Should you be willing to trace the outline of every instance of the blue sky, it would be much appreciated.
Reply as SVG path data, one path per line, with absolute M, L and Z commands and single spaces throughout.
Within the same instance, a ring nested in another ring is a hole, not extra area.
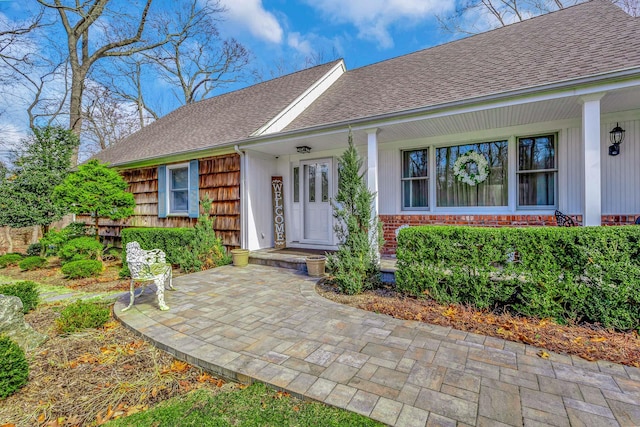
M 307 57 L 319 57 L 325 62 L 339 57 L 344 58 L 348 69 L 353 69 L 449 41 L 455 37 L 439 29 L 435 15 L 452 10 L 456 0 L 219 0 L 227 11 L 219 26 L 222 37 L 234 37 L 250 49 L 253 55 L 252 68 L 261 70 L 264 80 L 278 73 L 274 71 L 278 64 L 289 64 L 288 72 L 301 67 Z M 18 89 L 8 88 L 13 97 L 4 88 L 5 96 L 0 97 L 0 131 L 0 152 L 8 146 L 17 142 L 27 134 L 26 102 L 19 102 Z M 37 8 L 37 0 L 0 0 L 0 25 L 21 19 Z M 163 99 L 162 115 L 179 106 Z M 226 91 L 252 84 L 256 81 L 248 78 L 241 83 L 228 87 Z M 155 0 L 154 7 L 170 4 L 175 0 Z M 59 45 L 65 45 L 62 37 Z M 163 92 L 159 86 L 155 92 Z

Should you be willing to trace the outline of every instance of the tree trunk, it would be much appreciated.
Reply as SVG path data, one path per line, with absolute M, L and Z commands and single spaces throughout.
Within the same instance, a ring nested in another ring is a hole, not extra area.
M 32 231 L 31 244 L 33 244 L 37 243 L 39 238 L 40 232 L 40 226 L 38 225 L 34 225 Z
M 84 86 L 84 82 L 86 78 L 86 70 L 82 67 L 72 67 L 72 80 L 70 100 L 69 118 L 70 116 L 69 129 L 72 130 L 80 139 L 82 124 L 82 99 Z M 71 158 L 71 165 L 75 167 L 78 163 L 78 148 L 75 148 Z
M 4 226 L 3 229 L 7 243 L 7 253 L 12 253 L 13 251 L 13 241 L 11 235 L 11 228 L 7 226 Z

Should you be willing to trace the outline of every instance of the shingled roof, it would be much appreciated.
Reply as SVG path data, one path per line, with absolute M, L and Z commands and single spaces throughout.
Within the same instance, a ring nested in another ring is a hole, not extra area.
M 640 67 L 640 18 L 632 17 L 607 0 L 594 0 L 505 27 L 347 72 L 309 108 L 288 126 L 285 131 L 356 120 L 445 104 L 611 72 Z
M 214 147 L 246 139 L 253 133 L 272 119 L 321 78 L 340 61 L 334 61 L 235 91 L 181 107 L 165 116 L 122 141 L 96 154 L 94 158 L 114 164 L 121 164 Z

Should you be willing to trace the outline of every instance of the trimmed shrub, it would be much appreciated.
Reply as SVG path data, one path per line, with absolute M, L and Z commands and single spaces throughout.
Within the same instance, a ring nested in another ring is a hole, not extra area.
M 85 329 L 92 328 L 100 328 L 110 319 L 110 309 L 104 304 L 79 300 L 62 309 L 60 317 L 56 321 L 56 326 L 59 333 L 68 334 Z
M 39 256 L 32 256 L 25 258 L 19 262 L 19 266 L 21 270 L 26 271 L 36 270 L 44 267 L 47 263 L 46 259 Z
M 41 256 L 42 250 L 42 244 L 40 243 L 33 243 L 28 246 L 26 253 L 27 256 Z
M 17 266 L 22 259 L 25 258 L 20 254 L 14 253 L 11 253 L 0 256 L 0 266 L 1 268 L 5 268 L 9 266 Z
M 173 264 L 177 264 L 183 248 L 188 247 L 195 238 L 195 230 L 192 228 L 124 228 L 121 233 L 123 252 L 123 266 L 119 276 L 128 278 L 130 274 L 126 262 L 126 256 L 124 252 L 127 243 L 134 241 L 138 242 L 142 248 L 147 250 L 154 249 L 160 249 L 165 252 L 167 262 Z
M 0 399 L 4 399 L 12 394 L 28 382 L 29 366 L 23 350 L 12 340 L 5 336 L 0 336 Z
M 493 228 L 450 226 L 422 226 L 403 229 L 398 237 L 396 282 L 399 290 L 415 296 L 428 295 L 440 303 L 464 303 L 487 309 L 504 308 L 520 314 L 542 318 L 551 317 L 561 321 L 589 322 L 622 330 L 640 329 L 640 227 L 559 227 Z
M 91 231 L 86 224 L 79 222 L 73 222 L 60 230 L 53 229 L 48 231 L 44 237 L 39 241 L 45 248 L 45 255 L 58 255 L 59 250 L 64 244 L 73 239 L 80 237 L 87 236 Z
M 23 305 L 23 311 L 25 314 L 33 309 L 38 305 L 39 299 L 39 292 L 38 285 L 32 281 L 21 281 L 0 286 L 0 294 L 19 297 Z
M 72 261 L 65 264 L 61 267 L 61 271 L 67 278 L 71 279 L 86 278 L 99 275 L 103 270 L 103 263 L 98 260 L 79 260 L 75 261 Z
M 97 260 L 101 259 L 103 249 L 103 245 L 92 237 L 86 236 L 72 239 L 63 245 L 58 252 L 63 264 L 71 261 L 86 260 Z

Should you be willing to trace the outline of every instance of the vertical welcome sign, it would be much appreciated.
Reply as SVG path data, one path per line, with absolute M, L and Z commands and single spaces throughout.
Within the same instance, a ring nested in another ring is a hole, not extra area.
M 285 220 L 283 198 L 283 178 L 280 176 L 273 176 L 271 181 L 272 189 L 273 221 L 274 220 L 274 245 L 276 249 L 281 249 L 286 247 Z

